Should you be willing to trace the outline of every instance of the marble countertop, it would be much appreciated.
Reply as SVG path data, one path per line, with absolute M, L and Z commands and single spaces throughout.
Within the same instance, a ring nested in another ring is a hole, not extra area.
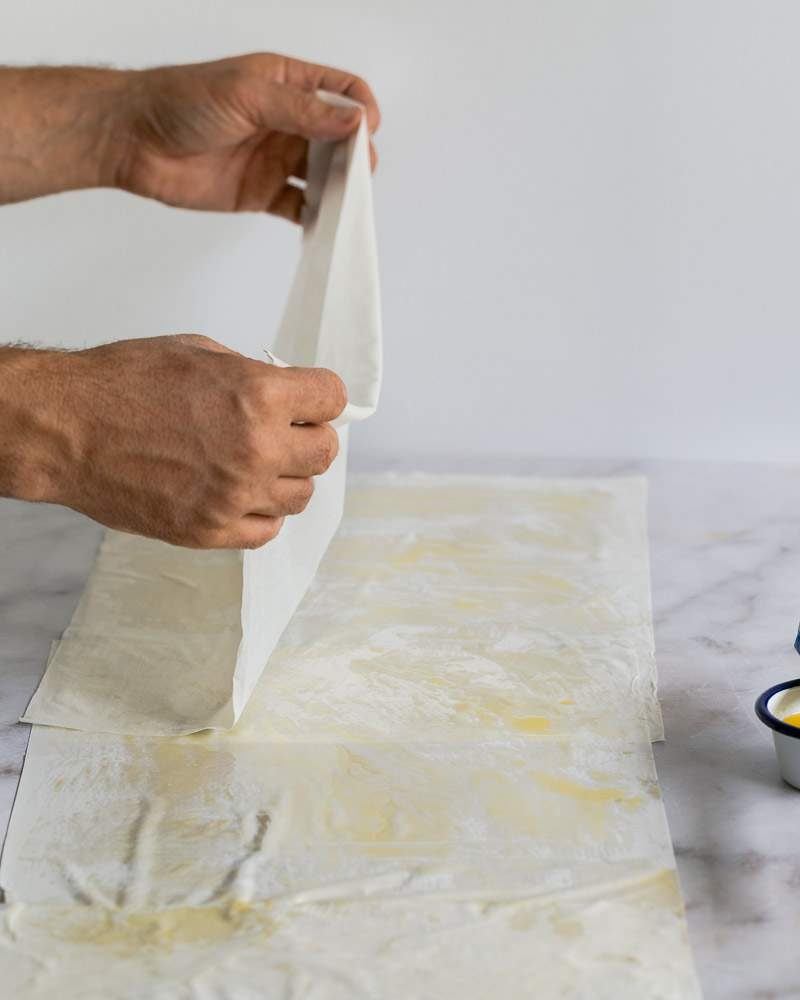
M 661 698 L 668 740 L 654 750 L 687 907 L 691 940 L 706 1000 L 800 998 L 800 795 L 779 780 L 770 734 L 755 719 L 752 702 L 765 687 L 800 674 L 800 662 L 792 648 L 800 601 L 800 466 L 686 463 L 521 462 L 484 470 L 550 474 L 613 474 L 643 472 L 651 480 L 650 523 L 655 623 Z M 0 829 L 5 830 L 24 756 L 29 727 L 16 723 L 43 672 L 50 642 L 62 633 L 78 600 L 101 536 L 102 529 L 71 511 L 0 500 Z

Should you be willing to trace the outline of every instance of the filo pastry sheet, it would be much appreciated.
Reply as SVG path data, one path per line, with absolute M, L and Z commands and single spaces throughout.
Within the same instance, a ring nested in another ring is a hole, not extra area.
M 341 529 L 234 729 L 171 737 L 114 735 L 34 726 L 0 871 L 7 902 L 0 925 L 0 981 L 19 1000 L 161 997 L 316 1000 L 484 1000 L 495 997 L 612 1000 L 690 1000 L 698 996 L 671 847 L 649 742 L 661 733 L 656 696 L 643 481 L 382 477 L 353 483 Z M 227 581 L 236 607 L 238 579 Z
M 381 376 L 381 335 L 378 276 L 366 118 L 364 114 L 357 133 L 342 143 L 314 142 L 310 144 L 302 252 L 280 330 L 271 348 L 282 363 L 329 368 L 339 374 L 348 389 L 349 404 L 337 424 L 340 441 L 339 455 L 325 475 L 317 479 L 314 495 L 302 515 L 287 519 L 277 539 L 259 550 L 243 552 L 195 552 L 110 531 L 106 534 L 87 587 L 72 622 L 53 651 L 44 677 L 26 711 L 22 721 L 109 733 L 170 735 L 231 727 L 239 717 L 278 640 L 305 593 L 340 522 L 344 497 L 349 423 L 369 416 L 377 405 Z M 324 93 L 329 102 L 353 104 L 349 99 Z

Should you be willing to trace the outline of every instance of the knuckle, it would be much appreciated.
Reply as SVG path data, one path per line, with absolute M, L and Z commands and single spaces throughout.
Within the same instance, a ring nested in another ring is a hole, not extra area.
M 249 442 L 253 425 L 264 404 L 265 395 L 259 380 L 246 380 L 237 383 L 228 390 L 227 395 L 228 411 L 240 433 L 239 443 Z
M 216 514 L 225 524 L 233 517 L 240 516 L 248 512 L 250 497 L 249 489 L 241 482 L 232 482 L 222 490 L 218 498 L 216 508 Z
M 228 522 L 229 518 L 227 512 L 224 513 L 217 505 L 213 507 L 209 505 L 190 522 L 186 524 L 182 530 L 189 535 L 200 534 L 205 534 L 217 531 L 222 530 Z
M 211 338 L 201 334 L 191 333 L 185 333 L 183 334 L 176 334 L 172 336 L 173 341 L 189 346 L 204 348 L 215 348 L 219 345 Z
M 160 523 L 159 537 L 170 543 L 184 547 L 201 548 L 206 547 L 207 542 L 206 535 L 215 527 L 203 515 L 204 508 L 200 497 L 196 496 L 183 503 L 178 502 L 168 505 L 162 505 L 158 513 L 158 519 Z
M 284 435 L 272 435 L 259 437 L 254 443 L 249 459 L 249 463 L 247 471 L 248 480 L 255 492 L 265 480 L 281 475 L 285 460 L 286 448 Z
M 176 544 L 186 547 L 200 549 L 214 548 L 215 530 L 210 526 L 195 523 L 185 527 L 177 536 Z
M 272 411 L 283 402 L 286 394 L 284 383 L 283 369 L 262 365 L 260 369 L 254 373 L 254 377 L 247 379 L 241 387 L 240 392 L 240 400 L 247 412 L 263 420 L 265 415 Z
M 297 91 L 295 98 L 295 109 L 299 120 L 304 121 L 312 121 L 324 116 L 327 112 L 327 106 L 317 98 L 315 93 L 311 91 Z
M 290 60 L 280 54 L 261 50 L 244 57 L 248 64 L 248 68 L 259 77 L 259 81 L 263 87 L 265 82 L 281 85 L 287 82 L 287 64 Z
M 250 500 L 250 490 L 244 481 L 234 475 L 217 475 L 218 482 L 207 491 L 195 520 L 203 527 L 212 530 L 222 530 L 232 521 L 247 512 Z
M 231 450 L 231 458 L 235 469 L 234 480 L 241 476 L 247 479 L 258 472 L 269 458 L 269 449 L 259 433 L 255 421 L 247 420 L 243 424 L 239 433 L 239 440 Z
M 274 63 L 275 57 L 269 53 L 260 51 L 245 54 L 241 56 L 235 57 L 232 61 L 236 70 L 246 72 L 263 72 L 269 70 Z
M 275 458 L 270 442 L 275 437 L 276 423 L 281 425 L 279 401 L 276 397 L 275 386 L 264 385 L 263 380 L 256 379 L 246 381 L 231 393 L 230 405 L 226 413 L 226 423 L 232 443 L 228 455 L 235 467 L 252 471 Z M 285 422 L 288 427 L 288 417 Z

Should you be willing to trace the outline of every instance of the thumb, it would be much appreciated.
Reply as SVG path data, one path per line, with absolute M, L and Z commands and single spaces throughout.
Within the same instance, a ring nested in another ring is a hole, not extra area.
M 263 88 L 253 110 L 256 119 L 255 123 L 262 128 L 298 135 L 308 139 L 342 139 L 357 128 L 361 117 L 361 109 L 357 107 L 344 107 L 332 105 L 318 97 L 315 92 L 284 84 L 270 84 Z

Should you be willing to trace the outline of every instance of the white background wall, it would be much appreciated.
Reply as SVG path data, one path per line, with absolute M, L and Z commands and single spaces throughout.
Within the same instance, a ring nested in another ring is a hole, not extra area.
M 89 62 L 135 66 L 194 60 L 259 49 L 284 52 L 353 69 L 371 81 L 384 110 L 376 193 L 385 306 L 386 380 L 381 413 L 354 433 L 358 461 L 501 463 L 517 456 L 617 456 L 796 459 L 800 454 L 799 313 L 800 237 L 800 4 L 775 0 L 533 0 L 472 4 L 465 0 L 344 0 L 326 3 L 303 0 L 69 0 L 0 0 L 0 62 Z M 83 345 L 124 337 L 194 330 L 253 354 L 272 340 L 296 258 L 297 236 L 289 225 L 263 217 L 191 214 L 108 191 L 51 198 L 0 210 L 0 338 Z

